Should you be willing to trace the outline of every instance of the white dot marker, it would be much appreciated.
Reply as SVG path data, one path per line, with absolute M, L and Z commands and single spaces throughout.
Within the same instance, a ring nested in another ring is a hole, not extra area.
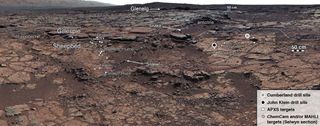
M 251 36 L 248 32 L 246 35 L 245 33 L 245 38 L 248 39 L 250 39 Z
M 211 47 L 212 46 L 215 50 L 216 49 L 218 45 L 216 44 L 218 43 L 212 43 Z

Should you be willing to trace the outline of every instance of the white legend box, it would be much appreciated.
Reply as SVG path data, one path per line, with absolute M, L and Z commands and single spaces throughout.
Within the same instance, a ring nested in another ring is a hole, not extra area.
M 320 90 L 263 90 L 257 90 L 257 126 L 320 126 L 319 120 L 320 110 Z

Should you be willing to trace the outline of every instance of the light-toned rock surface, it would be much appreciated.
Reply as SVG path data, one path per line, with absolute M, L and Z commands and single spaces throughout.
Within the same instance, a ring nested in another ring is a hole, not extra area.
M 10 116 L 16 116 L 22 114 L 22 112 L 30 110 L 30 108 L 28 105 L 24 104 L 21 104 L 23 105 L 18 105 L 7 107 L 5 108 L 6 116 L 12 117 Z
M 31 77 L 29 73 L 23 72 L 19 72 L 17 73 L 12 74 L 9 78 L 8 76 L 8 80 L 13 83 L 23 83 L 27 82 L 31 80 Z

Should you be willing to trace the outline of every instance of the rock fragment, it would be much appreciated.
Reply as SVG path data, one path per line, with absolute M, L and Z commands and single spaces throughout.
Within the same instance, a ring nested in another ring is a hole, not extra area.
M 83 113 L 79 111 L 78 112 L 72 113 L 71 112 L 70 116 L 75 117 L 83 117 Z
M 184 71 L 183 74 L 184 78 L 186 78 L 188 80 L 195 81 L 199 81 L 207 79 L 210 77 L 210 74 L 204 71 L 199 71 L 195 72 L 191 71 Z
M 5 64 L 0 64 L 0 67 L 7 67 L 7 65 Z
M 175 39 L 182 40 L 186 40 L 191 37 L 189 36 L 184 34 L 178 33 L 171 33 L 170 36 Z
M 28 105 L 24 104 L 20 105 L 18 105 L 7 107 L 5 108 L 5 112 L 6 116 L 10 117 L 20 115 L 22 112 L 30 110 L 30 107 Z
M 12 75 L 8 78 L 9 81 L 13 83 L 24 83 L 31 80 L 30 74 L 29 74 L 25 72 L 19 72 L 17 73 L 16 73 Z
M 63 84 L 64 82 L 64 78 L 55 78 L 53 81 L 54 84 Z
M 37 85 L 35 84 L 28 84 L 27 83 L 26 88 L 31 90 L 36 88 Z

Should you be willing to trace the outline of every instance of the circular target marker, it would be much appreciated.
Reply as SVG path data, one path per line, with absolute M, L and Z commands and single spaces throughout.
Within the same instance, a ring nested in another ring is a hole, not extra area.
M 245 36 L 246 39 L 250 39 L 251 35 L 248 33 L 246 33 Z
M 216 44 L 218 43 L 212 43 L 211 47 L 212 46 L 215 50 L 216 49 L 218 45 Z

